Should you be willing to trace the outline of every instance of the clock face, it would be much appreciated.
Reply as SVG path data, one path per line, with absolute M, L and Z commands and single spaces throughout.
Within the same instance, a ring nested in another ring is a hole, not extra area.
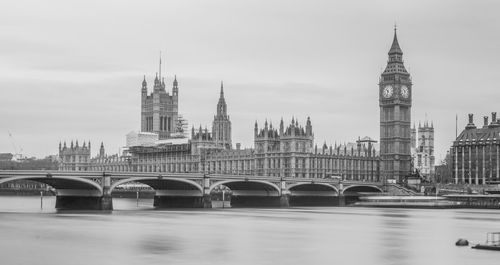
M 392 96 L 393 92 L 393 87 L 390 85 L 386 85 L 388 86 L 385 86 L 382 93 L 385 98 L 388 98 Z
M 408 98 L 409 96 L 409 90 L 407 86 L 403 85 L 402 87 L 401 85 L 401 94 L 403 98 Z

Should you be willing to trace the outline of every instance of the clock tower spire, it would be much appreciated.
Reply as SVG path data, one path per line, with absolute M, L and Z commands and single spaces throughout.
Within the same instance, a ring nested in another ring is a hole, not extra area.
M 393 41 L 388 54 L 388 60 L 387 65 L 379 80 L 380 131 L 380 142 L 381 174 L 383 179 L 394 179 L 399 182 L 403 181 L 403 177 L 410 174 L 411 146 L 411 116 L 412 94 L 412 83 L 411 76 L 405 68 L 402 57 L 403 53 L 398 41 L 396 28 L 395 27 Z

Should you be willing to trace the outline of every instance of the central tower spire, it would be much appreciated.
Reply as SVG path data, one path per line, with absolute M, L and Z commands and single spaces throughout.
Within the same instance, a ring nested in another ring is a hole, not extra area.
M 162 64 L 161 59 L 161 52 L 160 50 L 159 59 L 159 80 L 163 80 L 161 78 L 161 62 Z
M 397 37 L 397 29 L 395 26 L 394 31 L 394 35 L 393 40 L 389 53 L 388 53 L 389 55 L 394 54 L 398 54 L 402 55 L 403 53 L 399 45 Z
M 232 149 L 231 132 L 231 123 L 229 117 L 227 114 L 227 105 L 224 96 L 223 81 L 221 81 L 220 92 L 220 97 L 217 104 L 217 111 L 213 121 L 212 130 L 212 134 L 214 138 L 216 145 L 222 147 L 226 149 Z

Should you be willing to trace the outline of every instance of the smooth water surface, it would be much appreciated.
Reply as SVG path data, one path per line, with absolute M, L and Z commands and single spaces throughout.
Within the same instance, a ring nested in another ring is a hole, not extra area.
M 115 212 L 105 214 L 93 212 L 56 212 L 54 208 L 55 198 L 46 196 L 43 200 L 43 210 L 40 209 L 40 198 L 0 196 L 0 264 L 173 264 L 395 264 L 500 264 L 500 252 L 470 249 L 470 247 L 455 247 L 454 242 L 461 237 L 477 243 L 485 240 L 486 231 L 500 231 L 500 210 L 475 210 L 461 209 L 439 210 L 360 208 L 343 207 L 270 209 L 215 209 L 183 210 L 153 210 L 151 200 L 141 200 L 138 207 L 135 199 L 114 199 Z

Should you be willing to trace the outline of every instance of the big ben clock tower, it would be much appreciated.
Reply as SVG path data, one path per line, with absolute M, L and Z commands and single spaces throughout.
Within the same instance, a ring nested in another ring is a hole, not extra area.
M 384 179 L 394 179 L 399 182 L 410 173 L 411 147 L 411 134 L 410 130 L 411 118 L 412 90 L 412 83 L 410 75 L 405 68 L 402 57 L 403 53 L 399 45 L 395 27 L 394 32 L 394 38 L 389 53 L 389 57 L 387 65 L 380 78 L 379 85 L 380 126 L 380 146 L 381 168 L 381 177 Z

